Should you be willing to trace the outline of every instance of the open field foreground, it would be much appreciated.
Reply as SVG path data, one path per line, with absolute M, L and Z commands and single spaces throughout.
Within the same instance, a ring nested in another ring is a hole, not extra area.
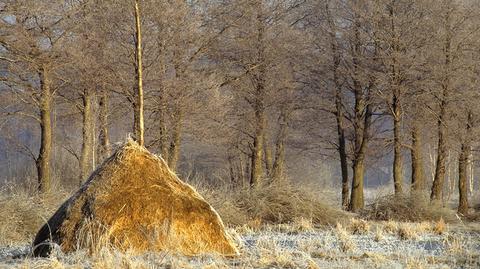
M 290 225 L 282 225 L 266 226 L 260 229 L 256 229 L 246 226 L 230 230 L 241 250 L 241 256 L 232 258 L 225 258 L 214 256 L 187 257 L 166 253 L 150 253 L 141 255 L 113 250 L 106 248 L 91 256 L 83 251 L 65 254 L 58 251 L 49 258 L 31 258 L 29 254 L 31 250 L 28 245 L 6 246 L 0 247 L 0 268 L 480 268 L 480 231 L 476 225 L 449 225 L 442 222 L 403 223 L 395 222 L 369 222 L 352 219 L 345 225 L 339 224 L 335 227 L 316 229 L 309 221 L 302 219 Z

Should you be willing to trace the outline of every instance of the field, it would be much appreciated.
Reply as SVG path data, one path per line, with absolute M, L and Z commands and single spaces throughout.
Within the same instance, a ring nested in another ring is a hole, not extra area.
M 27 192 L 3 191 L 0 202 L 0 213 L 4 216 L 1 223 L 0 254 L 0 268 L 476 268 L 480 267 L 480 225 L 476 222 L 467 222 L 456 218 L 453 211 L 430 208 L 431 215 L 419 215 L 416 209 L 409 210 L 418 218 L 431 219 L 408 222 L 393 220 L 382 221 L 371 219 L 371 214 L 348 214 L 323 205 L 323 209 L 317 212 L 311 211 L 309 215 L 293 205 L 304 206 L 307 200 L 300 200 L 294 195 L 301 191 L 292 187 L 278 187 L 267 191 L 278 200 L 289 196 L 292 201 L 272 201 L 263 193 L 252 193 L 244 200 L 238 200 L 248 195 L 240 191 L 237 196 L 229 195 L 221 196 L 211 191 L 203 193 L 219 211 L 241 252 L 240 256 L 228 258 L 216 256 L 187 257 L 168 252 L 135 254 L 128 251 L 124 252 L 106 246 L 99 246 L 95 253 L 88 253 L 84 250 L 66 254 L 57 249 L 50 258 L 31 258 L 30 241 L 39 225 L 55 208 L 54 204 L 63 199 L 67 194 L 61 193 L 47 197 L 29 196 Z M 282 203 L 290 212 L 277 210 L 282 216 L 274 220 L 267 208 L 275 208 Z M 255 200 L 256 209 L 246 204 L 245 200 Z M 44 203 L 35 203 L 36 199 L 43 199 Z M 316 201 L 308 200 L 315 205 Z
M 435 223 L 421 223 L 409 224 L 394 222 L 365 222 L 361 229 L 354 220 L 351 225 L 346 227 L 339 226 L 328 229 L 314 229 L 308 221 L 304 220 L 297 224 L 268 226 L 258 230 L 247 227 L 241 227 L 230 230 L 241 248 L 242 255 L 237 258 L 226 258 L 211 256 L 206 256 L 190 258 L 172 255 L 168 253 L 152 253 L 137 255 L 107 249 L 87 259 L 82 251 L 66 255 L 59 252 L 47 259 L 33 259 L 28 257 L 30 250 L 28 245 L 4 247 L 0 248 L 0 268 L 172 268 L 478 268 L 480 264 L 480 233 L 472 227 L 451 226 L 442 231 L 436 231 Z

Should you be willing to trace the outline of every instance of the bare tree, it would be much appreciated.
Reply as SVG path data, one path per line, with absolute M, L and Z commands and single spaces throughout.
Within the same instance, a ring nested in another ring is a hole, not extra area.
M 10 3 L 6 3 L 2 10 L 2 15 L 8 18 L 1 21 L 3 32 L 0 40 L 0 44 L 5 51 L 6 57 L 9 63 L 9 73 L 4 79 L 11 89 L 24 104 L 33 106 L 33 111 L 18 113 L 37 120 L 40 126 L 40 147 L 38 155 L 34 156 L 38 176 L 39 190 L 46 192 L 50 190 L 52 183 L 52 175 L 51 171 L 53 142 L 52 109 L 55 93 L 58 87 L 57 72 L 61 62 L 65 60 L 62 49 L 68 40 L 64 37 L 68 31 L 65 27 L 67 22 L 64 18 L 77 12 L 78 5 L 59 6 L 47 0 L 41 3 L 25 1 L 18 1 Z

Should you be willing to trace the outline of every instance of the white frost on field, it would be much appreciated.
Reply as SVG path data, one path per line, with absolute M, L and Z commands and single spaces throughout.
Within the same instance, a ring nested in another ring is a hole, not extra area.
M 121 268 L 128 264 L 133 268 L 148 265 L 149 268 L 203 268 L 208 265 L 212 268 L 365 268 L 476 268 L 480 268 L 480 234 L 476 232 L 452 232 L 441 235 L 430 233 L 419 235 L 414 239 L 404 240 L 395 234 L 386 234 L 379 240 L 372 231 L 365 234 L 349 234 L 347 240 L 351 246 L 346 250 L 341 247 L 343 243 L 333 228 L 332 230 L 317 230 L 310 232 L 281 232 L 273 230 L 258 232 L 248 232 L 236 237 L 242 253 L 240 257 L 228 259 L 212 256 L 205 256 L 190 258 L 163 253 L 151 253 L 140 256 L 126 253 L 106 251 L 95 258 L 85 259 L 85 253 L 75 253 L 66 255 L 59 253 L 48 259 L 36 259 L 29 257 L 30 251 L 30 246 L 0 247 L 0 268 L 12 268 L 21 267 L 32 268 L 48 266 L 52 262 L 63 264 L 67 267 L 71 265 L 79 265 L 85 268 L 92 268 L 99 264 Z

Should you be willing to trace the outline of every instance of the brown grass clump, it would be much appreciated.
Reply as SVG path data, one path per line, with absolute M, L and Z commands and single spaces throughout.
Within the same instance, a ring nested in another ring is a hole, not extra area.
M 67 197 L 67 193 L 58 188 L 56 192 L 40 195 L 36 191 L 35 187 L 29 188 L 25 186 L 11 186 L 9 185 L 0 190 L 0 245 L 7 245 L 23 243 L 30 241 L 35 234 L 45 221 L 54 211 L 63 200 Z
M 226 224 L 233 226 L 239 226 L 247 224 L 250 228 L 257 229 L 266 224 L 297 223 L 303 219 L 303 225 L 309 226 L 327 225 L 334 225 L 340 221 L 348 220 L 348 214 L 342 211 L 329 206 L 321 201 L 322 195 L 320 195 L 314 190 L 300 187 L 286 183 L 280 183 L 276 184 L 270 184 L 256 188 L 235 190 L 222 190 L 206 191 L 204 195 L 217 210 Z
M 400 225 L 398 229 L 398 233 L 399 237 L 403 240 L 413 240 L 418 238 L 418 235 L 416 231 L 415 227 L 408 223 L 403 223 L 405 224 Z
M 432 227 L 432 222 L 427 221 L 423 221 L 419 223 L 418 223 L 416 227 L 417 227 L 417 231 L 420 233 L 427 233 L 431 232 L 433 228 Z
M 381 242 L 384 238 L 383 230 L 378 226 L 375 228 L 374 239 L 377 242 Z
M 384 231 L 387 233 L 392 234 L 396 233 L 398 230 L 398 223 L 394 221 L 390 220 L 386 222 L 385 221 L 383 228 L 384 226 Z
M 440 218 L 439 220 L 434 223 L 433 230 L 434 233 L 440 235 L 444 234 L 447 231 L 448 227 L 443 218 Z
M 62 205 L 38 233 L 34 242 L 34 254 L 44 256 L 50 252 L 50 246 L 45 242 L 52 241 L 60 245 L 63 251 L 70 252 L 82 247 L 95 251 L 99 243 L 106 244 L 121 250 L 129 250 L 138 252 L 166 250 L 190 255 L 209 252 L 224 254 L 236 254 L 237 250 L 233 244 L 230 237 L 225 231 L 221 219 L 212 207 L 190 186 L 182 182 L 175 174 L 171 172 L 165 162 L 130 140 L 95 171 L 78 192 Z
M 367 234 L 370 230 L 370 225 L 367 221 L 360 219 L 355 218 L 351 218 L 349 226 L 349 228 L 352 232 L 354 234 Z
M 343 252 L 349 252 L 354 250 L 355 248 L 355 243 L 354 243 L 350 234 L 347 229 L 346 229 L 339 223 L 338 222 L 335 229 L 335 233 L 338 240 L 339 241 L 340 249 Z
M 431 221 L 435 221 L 441 218 L 448 222 L 452 222 L 456 221 L 455 212 L 452 210 L 445 208 L 440 205 L 431 204 L 428 198 L 424 196 L 416 194 L 412 194 L 412 196 L 400 195 L 391 195 L 382 197 L 372 204 L 367 207 L 361 214 L 365 219 L 385 221 L 391 220 L 412 222 Z

